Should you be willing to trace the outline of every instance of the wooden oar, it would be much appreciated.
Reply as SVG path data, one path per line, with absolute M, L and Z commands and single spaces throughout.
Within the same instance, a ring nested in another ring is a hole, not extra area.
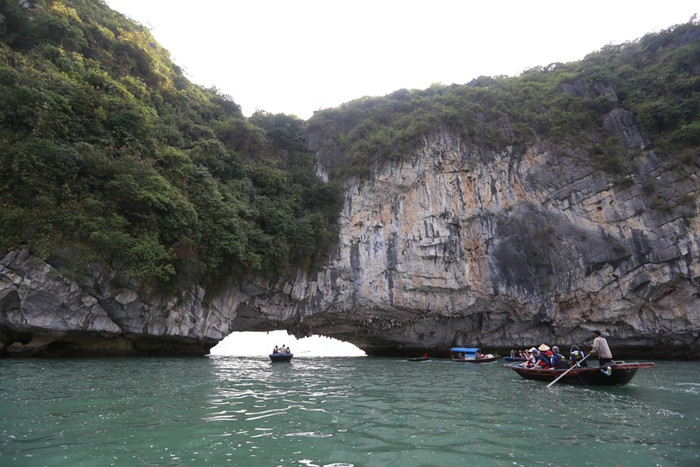
M 579 364 L 588 358 L 591 354 L 590 353 L 587 355 L 574 365 L 572 366 L 554 380 L 550 383 L 547 385 L 547 389 L 553 385 L 562 378 L 570 371 L 575 368 L 579 366 Z

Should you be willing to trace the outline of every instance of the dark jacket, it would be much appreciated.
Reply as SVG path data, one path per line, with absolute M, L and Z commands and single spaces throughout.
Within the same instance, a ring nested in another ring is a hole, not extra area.
M 555 353 L 552 357 L 551 360 L 552 368 L 563 369 L 569 368 L 568 362 L 567 362 L 565 357 L 560 353 Z
M 570 362 L 572 366 L 576 364 L 577 362 L 581 362 L 579 365 L 581 367 L 587 367 L 587 362 L 585 361 L 582 362 L 581 361 L 585 356 L 583 352 L 579 350 L 575 350 L 571 352 L 570 357 Z
M 538 359 L 537 366 L 540 366 L 545 369 L 550 368 L 552 367 L 552 363 L 550 358 L 546 356 L 544 352 L 540 352 Z

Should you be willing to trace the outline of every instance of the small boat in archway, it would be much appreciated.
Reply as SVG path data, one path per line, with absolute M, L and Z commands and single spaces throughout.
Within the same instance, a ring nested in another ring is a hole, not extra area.
M 288 362 L 292 359 L 293 355 L 292 353 L 278 353 L 280 352 L 276 353 L 269 354 L 269 358 L 270 358 L 272 362 Z

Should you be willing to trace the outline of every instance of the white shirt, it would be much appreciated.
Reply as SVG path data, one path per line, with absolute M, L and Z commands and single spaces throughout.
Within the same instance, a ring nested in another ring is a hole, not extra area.
M 606 339 L 600 336 L 599 336 L 594 339 L 592 348 L 590 352 L 592 354 L 597 353 L 600 359 L 612 359 L 612 354 L 607 343 Z

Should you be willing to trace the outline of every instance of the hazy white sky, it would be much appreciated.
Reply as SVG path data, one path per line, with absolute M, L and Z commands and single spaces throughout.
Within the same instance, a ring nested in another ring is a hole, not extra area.
M 289 335 L 284 331 L 273 331 L 268 333 L 256 332 L 233 332 L 210 351 L 212 355 L 253 356 L 268 356 L 276 346 L 285 346 L 289 347 L 295 358 L 300 357 L 337 356 L 365 356 L 364 352 L 352 344 L 325 337 L 317 336 L 299 339 Z
M 274 113 L 294 114 L 307 120 L 315 110 L 335 106 L 365 96 L 382 96 L 399 89 L 424 89 L 435 83 L 466 83 L 477 76 L 516 75 L 531 67 L 578 60 L 608 44 L 616 44 L 637 39 L 649 32 L 656 32 L 687 21 L 700 10 L 697 0 L 591 0 L 580 2 L 561 0 L 424 0 L 155 0 L 106 0 L 111 7 L 149 28 L 158 42 L 170 51 L 173 61 L 185 70 L 190 79 L 200 85 L 216 87 L 240 105 L 246 116 L 259 109 Z

